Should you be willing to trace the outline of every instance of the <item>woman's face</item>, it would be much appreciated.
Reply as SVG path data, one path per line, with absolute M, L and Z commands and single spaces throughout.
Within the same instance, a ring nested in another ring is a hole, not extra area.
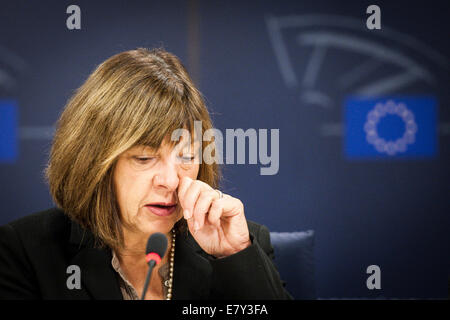
M 121 214 L 121 218 L 129 225 L 133 227 L 132 231 L 146 235 L 156 232 L 168 233 L 176 222 L 183 217 L 182 209 L 178 203 L 177 190 L 181 178 L 186 176 L 197 180 L 199 169 L 199 162 L 194 152 L 194 148 L 188 146 L 182 147 L 182 140 L 177 146 L 173 147 L 164 142 L 157 151 L 147 146 L 134 146 L 119 156 L 114 173 L 114 181 L 117 199 Z

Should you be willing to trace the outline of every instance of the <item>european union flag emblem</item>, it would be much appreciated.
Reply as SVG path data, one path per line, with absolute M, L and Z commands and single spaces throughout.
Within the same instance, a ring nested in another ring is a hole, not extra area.
M 346 156 L 351 159 L 390 158 L 402 158 L 431 157 L 437 154 L 437 103 L 434 97 L 424 97 L 406 96 L 404 97 L 385 97 L 381 98 L 363 97 L 352 97 L 346 100 L 344 109 L 346 126 L 346 130 L 344 147 Z
M 17 106 L 15 101 L 9 100 L 0 100 L 0 163 L 11 163 L 15 161 L 18 153 L 17 150 Z

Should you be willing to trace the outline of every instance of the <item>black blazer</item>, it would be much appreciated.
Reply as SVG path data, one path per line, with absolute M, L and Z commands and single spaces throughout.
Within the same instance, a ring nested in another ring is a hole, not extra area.
M 0 228 L 0 299 L 122 299 L 118 277 L 111 264 L 111 250 L 107 248 L 101 249 L 95 247 L 93 235 L 68 218 L 61 210 L 54 208 L 19 219 Z M 177 236 L 172 299 L 292 299 L 286 290 L 272 261 L 274 253 L 270 241 L 270 237 L 267 227 L 248 221 L 249 229 L 252 245 L 244 250 L 226 258 L 216 259 L 203 251 L 190 234 Z M 69 265 L 78 265 L 81 271 L 81 289 L 68 289 L 66 284 L 68 277 L 73 273 L 66 273 Z

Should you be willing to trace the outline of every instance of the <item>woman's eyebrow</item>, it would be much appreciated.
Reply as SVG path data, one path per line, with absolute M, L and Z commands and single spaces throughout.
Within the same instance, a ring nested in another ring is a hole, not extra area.
M 194 142 L 190 141 L 180 141 L 179 143 L 174 146 L 177 148 L 181 148 L 183 149 L 190 144 L 192 148 L 194 146 Z
M 142 146 L 136 147 L 134 147 L 127 151 L 130 153 L 141 153 L 148 152 L 155 153 L 158 151 L 153 148 L 149 146 L 145 145 Z
M 185 151 L 187 146 L 188 148 L 189 146 L 189 151 L 194 153 L 196 152 L 196 148 L 195 143 L 191 143 L 190 145 L 190 147 L 188 142 L 184 143 L 179 149 L 181 151 Z

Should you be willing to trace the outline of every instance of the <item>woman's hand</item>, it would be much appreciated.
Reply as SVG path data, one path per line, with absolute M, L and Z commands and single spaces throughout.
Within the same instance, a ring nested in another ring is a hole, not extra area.
M 244 206 L 240 200 L 224 194 L 220 199 L 220 193 L 212 188 L 207 184 L 198 180 L 193 180 L 187 177 L 183 177 L 178 188 L 178 198 L 190 231 L 196 241 L 205 252 L 218 258 L 225 257 L 240 251 L 251 245 L 248 228 L 244 213 Z

